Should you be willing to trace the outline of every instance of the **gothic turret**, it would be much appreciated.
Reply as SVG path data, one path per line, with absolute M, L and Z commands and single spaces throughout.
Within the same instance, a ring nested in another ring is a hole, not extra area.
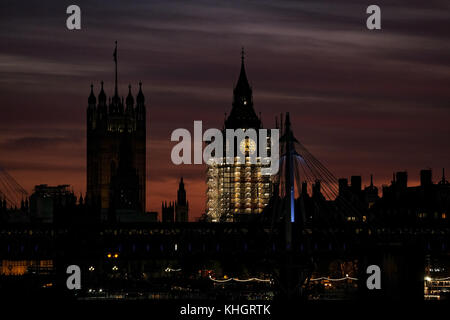
M 136 117 L 138 121 L 146 123 L 145 122 L 146 116 L 145 117 L 146 112 L 145 107 L 145 99 L 144 95 L 142 91 L 142 82 L 139 82 L 139 91 L 136 100 Z
M 88 130 L 92 130 L 95 126 L 96 116 L 96 98 L 93 92 L 93 84 L 91 84 L 91 90 L 90 94 L 88 98 L 87 119 Z
M 88 104 L 90 108 L 91 106 L 95 108 L 96 102 L 96 98 L 93 92 L 93 84 L 91 84 L 91 90 L 90 95 L 88 99 Z
M 107 115 L 107 97 L 104 90 L 103 86 L 104 82 L 102 80 L 101 82 L 101 88 L 100 92 L 98 96 L 98 112 L 97 117 L 100 119 L 105 119 Z
M 131 85 L 129 85 L 129 91 L 128 95 L 126 99 L 126 113 L 131 114 L 132 114 L 134 110 L 133 111 L 134 105 L 134 99 L 131 92 Z
M 175 203 L 175 221 L 178 222 L 188 222 L 189 203 L 187 202 L 186 197 L 186 191 L 184 185 L 183 178 L 181 177 L 177 194 L 177 200 Z
M 106 102 L 107 98 L 103 88 L 104 83 L 105 82 L 101 81 L 101 90 L 98 96 L 99 104 L 99 105 L 104 106 L 106 105 Z
M 142 91 L 142 82 L 139 82 L 139 91 L 137 97 L 137 104 L 139 105 L 143 105 L 145 101 L 145 98 Z
M 184 186 L 183 178 L 182 176 L 179 184 L 179 188 L 177 194 L 177 204 L 180 205 L 186 205 L 186 192 Z

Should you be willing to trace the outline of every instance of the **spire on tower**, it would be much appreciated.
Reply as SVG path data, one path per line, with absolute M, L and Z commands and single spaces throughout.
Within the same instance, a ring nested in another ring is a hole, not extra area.
M 225 122 L 225 127 L 230 129 L 233 128 L 253 128 L 257 129 L 261 128 L 261 122 L 253 108 L 252 89 L 247 79 L 244 61 L 245 53 L 242 47 L 241 54 L 241 67 L 239 77 L 233 92 L 233 107 L 229 116 Z
M 101 82 L 101 88 L 100 92 L 98 96 L 99 104 L 104 104 L 105 106 L 106 102 L 106 95 L 104 91 L 103 84 L 104 86 L 104 82 L 102 80 Z
M 137 104 L 144 104 L 145 99 L 142 91 L 142 82 L 139 82 L 139 91 L 137 97 Z
M 88 104 L 90 105 L 94 105 L 95 107 L 96 102 L 96 98 L 93 92 L 93 84 L 91 84 L 91 90 L 88 100 Z
M 126 106 L 127 108 L 126 107 L 127 112 L 130 111 L 132 111 L 132 109 L 134 105 L 134 99 L 131 92 L 131 85 L 129 85 L 128 88 L 129 88 L 129 92 L 127 97 L 126 100 Z
M 180 205 L 186 205 L 186 192 L 184 186 L 183 178 L 182 176 L 179 183 L 179 187 L 177 193 L 177 204 Z
M 251 95 L 252 94 L 250 85 L 249 85 L 246 73 L 244 59 L 245 61 L 245 52 L 243 47 L 242 46 L 241 55 L 241 68 L 240 73 L 237 84 L 236 83 L 235 91 L 239 91 L 242 94 Z

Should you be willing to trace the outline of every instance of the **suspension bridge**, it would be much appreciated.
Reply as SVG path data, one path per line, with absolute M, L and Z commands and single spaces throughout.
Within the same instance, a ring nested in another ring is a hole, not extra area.
M 0 165 L 0 201 L 7 204 L 5 205 L 10 208 L 20 208 L 21 202 L 28 198 L 28 194 L 26 190 L 7 172 L 5 168 Z

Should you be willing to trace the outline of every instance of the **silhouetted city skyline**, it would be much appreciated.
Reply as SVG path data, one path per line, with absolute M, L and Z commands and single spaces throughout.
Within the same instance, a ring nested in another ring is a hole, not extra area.
M 98 303 L 143 302 L 151 315 L 164 308 L 165 317 L 201 314 L 210 317 L 229 314 L 230 307 L 239 314 L 280 312 L 285 306 L 301 314 L 308 306 L 317 310 L 343 307 L 348 317 L 356 304 L 391 312 L 389 304 L 405 303 L 408 310 L 422 303 L 429 310 L 449 300 L 450 276 L 450 125 L 450 54 L 447 1 L 379 1 L 375 6 L 348 0 L 293 1 L 255 0 L 207 1 L 81 1 L 72 5 L 31 0 L 25 3 L 4 1 L 0 4 L 0 75 L 0 301 L 29 301 Z
M 161 202 L 174 197 L 179 176 L 185 176 L 193 219 L 205 210 L 203 166 L 175 166 L 170 163 L 170 132 L 176 128 L 190 127 L 194 120 L 201 119 L 211 128 L 223 124 L 224 114 L 231 111 L 232 91 L 239 73 L 240 48 L 245 45 L 247 53 L 247 74 L 253 86 L 255 109 L 266 127 L 272 126 L 276 114 L 274 107 L 290 112 L 296 136 L 338 177 L 356 175 L 363 176 L 363 185 L 368 185 L 370 174 L 374 174 L 374 183 L 378 186 L 390 182 L 393 171 L 408 170 L 411 185 L 419 184 L 419 170 L 433 167 L 436 182 L 442 167 L 449 167 L 450 153 L 446 147 L 450 134 L 447 123 L 448 115 L 448 35 L 443 30 L 445 19 L 439 3 L 422 12 L 423 2 L 408 2 L 407 8 L 401 9 L 384 2 L 386 29 L 377 34 L 362 32 L 361 17 L 364 7 L 351 3 L 338 5 L 325 1 L 323 7 L 314 2 L 304 4 L 272 2 L 253 4 L 241 1 L 222 4 L 206 2 L 187 4 L 183 2 L 172 3 L 156 2 L 131 5 L 115 2 L 99 8 L 88 2 L 79 3 L 85 13 L 82 31 L 72 34 L 56 18 L 61 10 L 58 3 L 2 4 L 1 35 L 7 45 L 2 48 L 2 66 L 0 136 L 1 153 L 0 163 L 30 192 L 36 184 L 71 184 L 77 194 L 85 194 L 85 110 L 91 82 L 97 94 L 102 78 L 107 95 L 112 96 L 114 89 L 114 68 L 111 54 L 114 41 L 120 42 L 119 95 L 126 97 L 129 82 L 136 88 L 139 81 L 143 81 L 148 104 L 147 160 L 148 168 L 147 211 L 159 211 Z

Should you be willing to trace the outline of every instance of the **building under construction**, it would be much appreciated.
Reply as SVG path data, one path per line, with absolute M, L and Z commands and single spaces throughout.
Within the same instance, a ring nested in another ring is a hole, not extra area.
M 270 167 L 270 164 L 263 164 L 261 154 L 263 153 L 259 149 L 259 133 L 254 137 L 247 136 L 238 142 L 236 136 L 232 145 L 236 156 L 238 150 L 243 154 L 245 159 L 241 159 L 235 156 L 233 161 L 226 161 L 226 157 L 219 157 L 212 159 L 208 162 L 207 177 L 207 201 L 206 208 L 208 219 L 213 222 L 228 222 L 242 220 L 254 214 L 260 214 L 268 203 L 272 193 L 271 176 L 262 174 L 262 169 Z M 233 93 L 233 101 L 231 113 L 225 121 L 223 132 L 229 129 L 244 129 L 242 130 L 253 129 L 258 133 L 262 126 L 261 118 L 256 115 L 253 105 L 252 89 L 247 79 L 244 63 L 244 55 L 242 51 L 241 68 L 239 78 Z M 229 149 L 229 141 L 224 141 L 224 155 Z M 266 137 L 266 146 L 270 146 L 270 136 Z M 251 161 L 251 157 L 256 157 L 255 161 Z M 270 155 L 270 147 L 266 153 Z

